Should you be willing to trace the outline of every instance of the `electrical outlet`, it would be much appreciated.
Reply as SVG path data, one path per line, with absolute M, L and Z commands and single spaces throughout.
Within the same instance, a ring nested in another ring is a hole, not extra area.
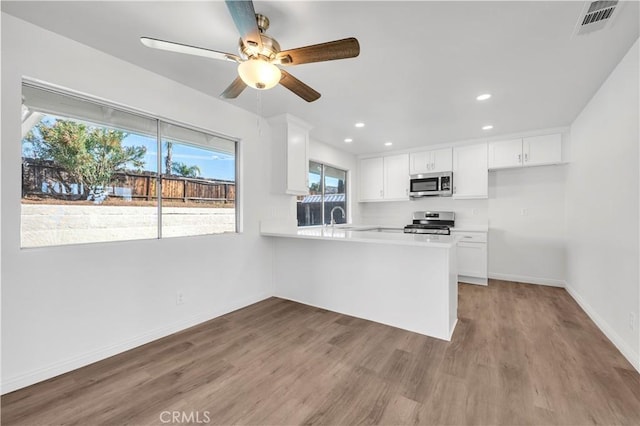
M 629 314 L 629 327 L 631 330 L 635 330 L 635 313 L 631 312 Z
M 180 305 L 184 303 L 184 293 L 181 291 L 177 291 L 176 296 L 176 305 Z
M 522 208 L 521 211 L 521 216 L 526 216 L 528 213 L 528 209 L 524 208 Z

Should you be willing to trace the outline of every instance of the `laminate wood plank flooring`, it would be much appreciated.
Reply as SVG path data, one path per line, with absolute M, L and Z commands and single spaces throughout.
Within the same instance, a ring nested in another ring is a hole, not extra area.
M 159 425 L 172 418 L 163 412 L 186 413 L 182 423 L 197 424 L 297 425 L 302 424 L 347 425 L 357 424 L 512 425 L 539 425 L 640 424 L 640 376 L 563 289 L 491 280 L 488 287 L 459 284 L 459 321 L 451 343 L 383 325 L 276 298 L 272 298 L 121 354 L 49 380 L 2 396 L 2 425 Z

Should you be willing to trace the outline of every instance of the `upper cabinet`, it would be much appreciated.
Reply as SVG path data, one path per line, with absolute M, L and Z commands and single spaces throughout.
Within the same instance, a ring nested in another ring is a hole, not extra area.
M 491 169 L 516 167 L 520 167 L 522 164 L 522 138 L 516 139 L 490 142 L 488 146 L 488 167 Z
M 409 184 L 409 154 L 400 154 L 389 156 L 361 159 L 359 163 L 359 171 L 358 175 L 359 185 L 359 201 L 395 201 L 408 200 Z
M 379 201 L 384 199 L 384 168 L 382 156 L 377 158 L 369 158 L 360 160 L 358 177 L 359 181 L 359 190 L 358 192 L 360 201 Z
M 452 148 L 445 148 L 436 150 L 413 153 L 410 154 L 410 175 L 452 171 Z
M 272 133 L 273 153 L 273 168 L 272 173 L 274 181 L 274 192 L 295 195 L 308 195 L 309 136 L 308 136 L 311 126 L 299 119 L 289 114 L 284 114 L 269 119 Z
M 463 199 L 488 198 L 488 178 L 487 155 L 487 143 L 456 147 L 453 149 L 453 198 Z
M 384 200 L 409 200 L 409 154 L 398 154 L 400 155 L 387 156 L 383 158 L 384 162 Z
M 489 169 L 496 169 L 555 164 L 561 163 L 562 159 L 561 148 L 561 134 L 551 134 L 542 136 L 528 137 L 509 140 L 490 142 L 488 150 L 488 165 Z
M 523 138 L 523 165 L 528 166 L 555 164 L 562 163 L 562 152 L 561 133 L 541 136 Z

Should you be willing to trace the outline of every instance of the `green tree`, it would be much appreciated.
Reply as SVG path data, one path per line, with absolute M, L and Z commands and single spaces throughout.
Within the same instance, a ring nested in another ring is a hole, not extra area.
M 25 139 L 32 144 L 35 156 L 40 159 L 51 160 L 65 170 L 73 181 L 83 185 L 85 196 L 89 199 L 98 199 L 104 197 L 106 188 L 110 183 L 114 172 L 124 170 L 128 166 L 138 170 L 142 169 L 147 148 L 143 146 L 124 147 L 121 141 L 127 136 L 125 132 L 107 129 L 67 120 L 56 120 L 52 125 L 43 120 L 32 129 Z
M 319 183 L 315 182 L 313 184 L 312 182 L 309 188 L 310 194 L 311 195 L 321 194 L 321 188 Z
M 172 169 L 173 173 L 179 176 L 194 178 L 200 176 L 201 172 L 200 168 L 196 165 L 188 166 L 184 163 L 180 162 L 174 162 L 172 165 Z

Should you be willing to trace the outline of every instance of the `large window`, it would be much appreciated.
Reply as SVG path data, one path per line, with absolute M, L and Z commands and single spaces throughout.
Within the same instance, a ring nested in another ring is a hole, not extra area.
M 22 166 L 21 247 L 31 247 L 222 233 L 236 231 L 235 175 L 236 142 L 219 136 L 169 123 L 84 99 L 25 84 L 23 88 L 22 123 Z
M 347 172 L 343 170 L 313 161 L 309 161 L 309 195 L 298 197 L 297 208 L 297 212 L 298 226 L 309 226 L 325 224 L 331 224 L 332 215 L 336 224 L 347 223 L 347 196 L 346 192 L 347 180 Z

